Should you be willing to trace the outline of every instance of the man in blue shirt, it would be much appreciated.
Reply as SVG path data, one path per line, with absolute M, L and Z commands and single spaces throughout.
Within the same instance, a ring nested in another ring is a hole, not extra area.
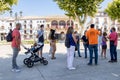
M 40 28 L 41 29 L 37 31 L 37 36 L 36 36 L 38 39 L 37 43 L 38 42 L 39 43 L 43 43 L 44 45 L 44 25 L 41 25 Z M 37 53 L 39 53 L 39 57 L 42 58 L 42 54 L 43 48 L 44 47 L 40 48 L 39 52 Z

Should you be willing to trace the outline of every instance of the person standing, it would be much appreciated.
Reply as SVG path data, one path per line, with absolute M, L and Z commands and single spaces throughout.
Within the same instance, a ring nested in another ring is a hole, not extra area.
M 81 39 L 82 39 L 84 48 L 85 58 L 87 58 L 87 47 L 89 50 L 89 44 L 88 40 L 86 36 L 86 32 L 85 30 L 84 34 Z
M 20 50 L 21 50 L 20 46 L 21 42 L 21 36 L 19 30 L 21 29 L 21 25 L 22 24 L 18 23 L 16 24 L 16 28 L 13 30 L 12 35 L 13 38 L 12 43 L 11 45 L 13 50 L 12 63 L 12 71 L 15 72 L 20 72 L 20 70 L 17 64 L 16 59 Z
M 101 57 L 107 58 L 106 57 L 106 53 L 107 45 L 106 41 L 107 43 L 107 36 L 106 38 L 107 34 L 106 32 L 103 33 L 102 42 L 102 48 Z
M 52 54 L 51 58 L 52 60 L 57 58 L 55 57 L 56 47 L 56 42 L 55 31 L 56 30 L 52 29 L 51 28 L 49 36 L 50 44 L 50 51 L 49 49 L 51 56 Z
M 100 30 L 100 35 L 98 35 L 98 53 L 100 56 L 101 53 L 102 44 L 101 46 L 102 43 L 102 33 L 101 29 L 98 29 L 99 32 Z
M 68 48 L 67 49 L 67 67 L 69 70 L 73 70 L 77 68 L 73 67 L 73 63 L 74 57 L 75 48 L 77 41 L 76 36 L 75 36 L 73 27 L 69 27 L 66 34 L 66 37 L 68 37 L 70 47 Z
M 37 43 L 43 43 L 44 46 L 44 25 L 40 25 L 40 30 L 37 31 L 37 36 L 36 36 L 38 39 Z M 42 58 L 43 58 L 42 55 L 43 49 L 43 45 L 41 49 L 40 47 L 40 50 L 38 52 L 39 57 Z
M 98 36 L 100 33 L 98 30 L 94 29 L 94 24 L 92 24 L 91 23 L 90 28 L 86 33 L 86 37 L 88 38 L 89 44 L 90 58 L 88 65 L 92 65 L 93 53 L 94 51 L 95 59 L 95 65 L 99 64 L 98 63 Z
M 117 33 L 115 28 L 113 28 L 115 27 L 111 28 L 111 32 L 108 38 L 109 38 L 110 42 L 110 52 L 111 60 L 108 61 L 110 62 L 117 62 L 117 53 L 116 48 L 117 50 L 118 37 L 118 33 Z
M 78 56 L 81 57 L 82 57 L 80 53 L 80 37 L 77 31 L 74 32 L 74 33 L 76 36 L 77 41 L 76 48 L 75 52 L 76 54 L 76 50 L 78 52 Z M 75 58 L 75 54 L 74 55 Z

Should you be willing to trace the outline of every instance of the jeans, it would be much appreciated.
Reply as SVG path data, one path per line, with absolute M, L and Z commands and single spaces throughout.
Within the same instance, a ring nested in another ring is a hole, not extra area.
M 89 45 L 90 57 L 89 63 L 92 64 L 93 54 L 94 51 L 95 59 L 95 64 L 98 64 L 98 45 L 96 44 L 92 45 Z
M 110 52 L 111 60 L 117 60 L 117 51 L 116 50 L 117 46 L 113 45 L 110 44 Z
M 13 49 L 12 47 L 13 51 L 12 64 L 12 68 L 14 69 L 18 69 L 17 62 L 16 64 L 16 59 L 18 55 L 19 51 L 18 48 L 13 47 Z
M 79 58 L 81 56 L 80 51 L 80 44 L 76 44 L 78 54 Z M 75 58 L 75 54 L 74 52 L 74 56 Z
M 74 57 L 75 46 L 70 46 L 70 48 L 67 48 L 67 67 L 69 68 L 73 67 L 73 63 Z
M 89 46 L 90 45 L 86 44 L 83 43 L 84 46 L 85 58 L 87 58 L 87 48 L 89 48 Z
M 102 48 L 100 47 L 102 46 L 101 43 L 98 43 L 98 53 L 100 56 Z

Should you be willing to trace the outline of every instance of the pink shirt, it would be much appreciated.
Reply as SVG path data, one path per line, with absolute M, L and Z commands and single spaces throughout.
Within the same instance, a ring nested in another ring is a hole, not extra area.
M 116 32 L 112 32 L 109 36 L 109 39 L 112 41 L 114 41 L 114 45 L 118 46 L 117 45 L 118 41 L 118 34 Z
M 18 47 L 18 45 L 16 45 L 16 41 L 14 37 L 18 37 L 18 42 L 20 43 L 21 42 L 21 38 L 19 30 L 18 30 L 15 28 L 12 33 L 13 40 L 12 41 L 12 47 Z

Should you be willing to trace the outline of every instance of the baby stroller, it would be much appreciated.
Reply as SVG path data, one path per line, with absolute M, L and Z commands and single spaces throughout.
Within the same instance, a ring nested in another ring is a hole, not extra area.
M 24 53 L 26 54 L 31 53 L 31 56 L 29 58 L 25 58 L 23 61 L 24 64 L 27 65 L 28 68 L 30 68 L 34 66 L 34 63 L 39 62 L 43 64 L 43 65 L 47 65 L 48 63 L 48 62 L 44 57 L 40 58 L 36 53 L 37 53 L 39 49 L 43 47 L 43 44 L 42 43 L 38 43 L 36 44 L 35 42 L 34 47 L 33 45 L 30 49 L 25 47 L 26 46 L 23 46 L 25 50 L 26 48 L 27 52 Z

